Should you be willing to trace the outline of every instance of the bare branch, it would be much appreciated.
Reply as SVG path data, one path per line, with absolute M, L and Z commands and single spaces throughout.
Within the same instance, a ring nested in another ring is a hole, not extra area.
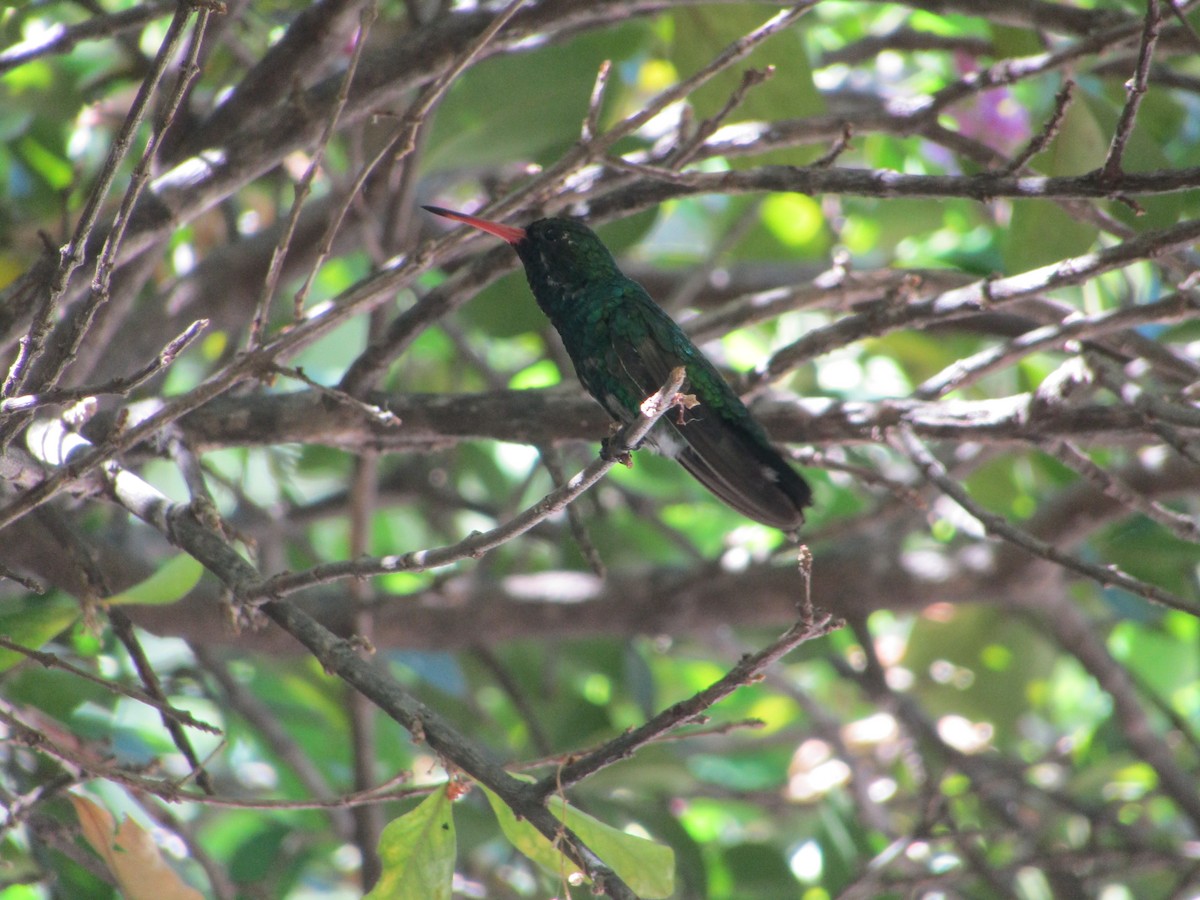
M 944 371 L 926 380 L 913 391 L 913 396 L 922 399 L 933 399 L 970 384 L 987 374 L 1012 363 L 1037 350 L 1060 345 L 1067 341 L 1091 338 L 1153 322 L 1176 322 L 1191 316 L 1200 308 L 1200 298 L 1190 293 L 1178 293 L 1150 303 L 1127 307 L 1093 315 L 1073 315 L 1061 324 L 1034 329 L 1010 341 L 955 362 Z
M 1081 474 L 1107 494 L 1165 527 L 1182 540 L 1200 544 L 1200 525 L 1192 518 L 1175 512 L 1144 496 L 1098 465 L 1070 442 L 1055 442 L 1047 447 L 1051 454 Z
M 46 668 L 57 668 L 112 693 L 124 696 L 157 709 L 165 718 L 212 735 L 224 734 L 219 728 L 197 719 L 189 712 L 176 708 L 164 699 L 125 685 L 112 679 L 99 677 L 51 653 L 26 647 L 0 634 L 0 647 L 23 655 Z
M 1169 249 L 1185 245 L 1200 237 L 1200 220 L 1194 220 L 1160 231 L 1144 233 L 1121 244 L 1010 277 L 984 280 L 925 299 L 900 305 L 885 301 L 874 304 L 866 311 L 845 318 L 809 333 L 789 346 L 777 351 L 764 367 L 753 375 L 753 384 L 759 385 L 781 376 L 800 363 L 858 338 L 886 333 L 896 328 L 952 320 L 964 315 L 989 311 L 1004 303 L 1026 298 L 1069 285 L 1083 283 L 1104 272 L 1140 261 L 1154 252 L 1151 248 Z
M 1114 565 L 1102 566 L 1089 563 L 1013 526 L 1004 518 L 989 511 L 970 498 L 969 494 L 954 480 L 947 475 L 944 467 L 908 429 L 901 428 L 896 431 L 901 444 L 927 480 L 934 484 L 979 521 L 987 530 L 1026 551 L 1091 579 L 1104 586 L 1118 586 L 1133 594 L 1169 608 L 1200 616 L 1200 607 L 1154 585 L 1128 575 Z

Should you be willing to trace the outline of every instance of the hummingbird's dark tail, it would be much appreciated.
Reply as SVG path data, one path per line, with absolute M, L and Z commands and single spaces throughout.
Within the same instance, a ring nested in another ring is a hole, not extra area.
M 804 522 L 803 508 L 811 504 L 812 494 L 809 485 L 772 447 L 753 434 L 735 427 L 715 416 L 709 419 L 701 412 L 696 418 L 681 426 L 671 423 L 683 439 L 685 445 L 678 449 L 675 458 L 685 469 L 721 500 L 747 517 L 787 532 L 796 532 Z

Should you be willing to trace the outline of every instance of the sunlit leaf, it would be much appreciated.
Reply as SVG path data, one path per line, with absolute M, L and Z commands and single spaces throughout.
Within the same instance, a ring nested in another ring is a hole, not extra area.
M 368 896 L 374 900 L 450 900 L 456 853 L 456 840 L 451 801 L 444 787 L 435 791 L 410 812 L 391 821 L 384 829 L 380 838 L 379 849 L 383 870 L 378 883 Z
M 634 892 L 651 900 L 668 897 L 674 893 L 674 854 L 670 847 L 616 829 L 558 800 L 551 800 L 548 805 L 557 817 L 562 821 L 630 886 Z M 551 873 L 566 874 L 578 870 L 542 834 L 525 820 L 518 820 L 509 807 L 492 791 L 483 789 L 505 835 L 517 849 Z
M 31 136 L 26 136 L 17 143 L 17 148 L 24 161 L 45 180 L 50 187 L 56 190 L 62 190 L 71 184 L 73 173 L 70 163 Z

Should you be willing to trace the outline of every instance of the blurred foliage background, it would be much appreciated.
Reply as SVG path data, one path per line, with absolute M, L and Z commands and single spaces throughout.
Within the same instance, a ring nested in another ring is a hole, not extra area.
M 591 461 L 608 421 L 583 392 L 507 247 L 421 213 L 427 202 L 524 224 L 543 215 L 581 215 L 737 384 L 816 489 L 803 539 L 813 553 L 812 600 L 847 625 L 793 653 L 688 726 L 574 785 L 570 802 L 605 824 L 672 849 L 674 897 L 1200 898 L 1200 635 L 1197 544 L 1200 351 L 1194 243 L 1200 234 L 1200 17 L 1189 2 L 819 2 L 768 38 L 729 52 L 788 4 L 530 0 L 488 37 L 502 6 L 483 2 L 41 2 L 0 9 L 0 350 L 7 373 L 0 416 L 0 637 L 0 899 L 110 897 L 129 884 L 87 835 L 81 796 L 140 827 L 147 854 L 166 864 L 145 882 L 161 898 L 179 877 L 207 897 L 353 897 L 398 873 L 380 831 L 459 771 L 241 601 L 255 595 L 116 482 L 119 471 L 216 534 L 262 577 L 298 572 L 289 596 L 457 728 L 488 761 L 540 775 L 709 685 L 788 626 L 803 589 L 793 547 L 716 502 L 672 463 L 640 452 L 569 508 L 480 558 L 362 578 L 322 576 L 320 566 L 443 547 L 507 521 Z M 586 897 L 591 890 L 518 852 L 477 788 L 456 801 L 447 897 Z M 100 454 L 87 471 L 65 471 L 39 434 L 89 442 Z M 148 693 L 220 731 L 170 733 Z M 119 138 L 165 47 L 164 73 L 125 145 Z M 73 272 L 58 247 L 81 249 Z

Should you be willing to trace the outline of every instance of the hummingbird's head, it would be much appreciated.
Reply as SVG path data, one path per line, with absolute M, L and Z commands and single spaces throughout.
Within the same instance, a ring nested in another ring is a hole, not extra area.
M 513 245 L 525 267 L 528 278 L 536 293 L 538 285 L 547 285 L 564 292 L 570 292 L 620 275 L 615 260 L 596 234 L 579 220 L 565 218 L 549 218 L 536 221 L 525 229 L 525 238 Z
M 426 206 L 434 214 L 462 222 L 500 238 L 514 247 L 524 265 L 528 279 L 540 302 L 544 301 L 544 291 L 565 295 L 604 279 L 619 276 L 619 271 L 611 254 L 594 232 L 580 221 L 567 218 L 546 218 L 534 222 L 526 228 L 511 226 L 438 207 Z

